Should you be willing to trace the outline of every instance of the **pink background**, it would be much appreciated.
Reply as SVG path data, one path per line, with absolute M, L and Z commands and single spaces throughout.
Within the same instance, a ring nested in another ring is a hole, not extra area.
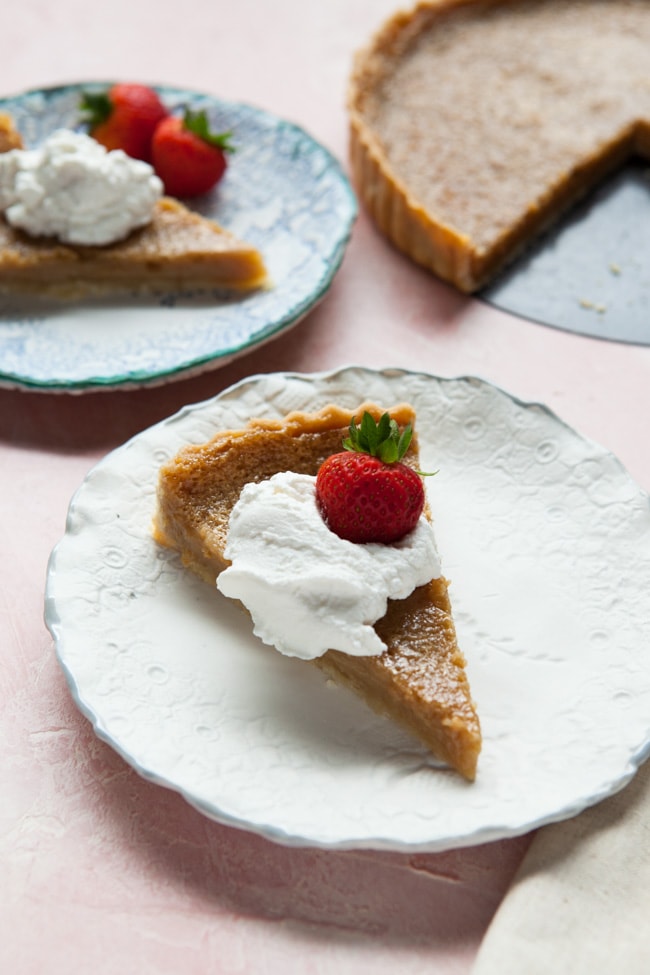
M 419 855 L 291 850 L 207 820 L 176 795 L 143 781 L 95 736 L 72 702 L 43 622 L 43 590 L 48 555 L 64 531 L 68 501 L 86 473 L 108 450 L 187 403 L 202 400 L 249 374 L 279 370 L 317 371 L 348 364 L 404 367 L 447 376 L 478 374 L 525 400 L 543 401 L 578 431 L 611 449 L 641 485 L 650 487 L 647 417 L 650 413 L 650 349 L 599 342 L 516 319 L 461 295 L 411 265 L 389 247 L 361 212 L 344 262 L 325 301 L 289 334 L 219 370 L 157 388 L 73 395 L 0 390 L 0 740 L 0 972 L 59 975 L 83 972 L 194 973 L 336 975 L 367 973 L 469 973 L 482 937 L 532 837 L 438 855 Z M 2 91 L 8 95 L 33 87 L 93 79 L 116 78 L 185 86 L 257 105 L 303 126 L 347 165 L 346 83 L 353 53 L 393 9 L 393 0 L 240 0 L 232 5 L 188 0 L 181 6 L 147 0 L 99 5 L 73 0 L 22 0 L 3 23 Z

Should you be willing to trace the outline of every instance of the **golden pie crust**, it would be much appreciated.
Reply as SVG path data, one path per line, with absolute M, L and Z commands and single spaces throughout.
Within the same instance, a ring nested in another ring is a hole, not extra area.
M 157 202 L 151 222 L 119 242 L 104 246 L 84 246 L 65 244 L 50 238 L 38 238 L 14 229 L 0 216 L 0 289 L 22 291 L 67 299 L 95 294 L 120 293 L 143 293 L 219 289 L 249 290 L 267 285 L 267 274 L 262 255 L 252 246 L 242 241 L 215 223 L 188 209 L 175 199 L 164 197 Z M 0 152 L 22 147 L 22 142 L 9 115 L 0 114 Z
M 19 149 L 23 148 L 22 138 L 15 128 L 13 122 L 12 118 L 8 113 L 0 112 L 0 154 L 15 149 Z
M 356 657 L 331 650 L 313 662 L 337 681 L 350 687 L 372 708 L 387 715 L 418 737 L 433 753 L 469 780 L 474 780 L 481 743 L 480 723 L 471 696 L 463 655 L 458 648 L 446 580 L 442 577 L 416 589 L 407 599 L 390 601 L 386 615 L 374 627 L 388 648 L 381 656 Z M 219 572 L 228 564 L 224 554 L 230 513 L 246 483 L 262 480 L 284 470 L 315 475 L 324 459 L 339 450 L 352 418 L 367 409 L 378 419 L 382 412 L 375 404 L 363 404 L 353 413 L 331 405 L 314 414 L 291 413 L 282 420 L 252 419 L 243 429 L 223 431 L 205 444 L 188 446 L 160 469 L 154 534 L 158 541 L 179 551 L 183 564 L 213 585 Z M 415 420 L 411 406 L 401 404 L 388 411 L 401 427 Z M 418 466 L 417 440 L 415 435 L 405 461 Z
M 563 212 L 635 153 L 650 159 L 650 3 L 643 0 L 432 0 L 391 17 L 355 59 L 349 89 L 351 169 L 358 193 L 377 226 L 401 252 L 466 293 L 485 285 Z

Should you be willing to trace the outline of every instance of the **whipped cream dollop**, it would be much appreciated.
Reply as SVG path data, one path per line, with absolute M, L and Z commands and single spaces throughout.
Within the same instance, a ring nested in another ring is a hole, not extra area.
M 150 222 L 156 202 L 163 194 L 162 182 L 147 163 L 133 159 L 120 150 L 108 151 L 89 135 L 62 129 L 55 132 L 37 148 L 26 150 L 15 149 L 0 155 L 0 208 L 11 225 L 35 236 L 53 236 L 66 243 L 85 245 L 105 245 L 121 240 L 133 230 Z
M 380 654 L 386 649 L 372 625 L 386 613 L 388 599 L 406 598 L 414 588 L 440 576 L 440 564 L 432 528 L 424 515 L 410 534 L 392 546 L 378 543 L 357 544 L 337 537 L 327 526 L 318 510 L 314 477 L 284 471 L 264 481 L 246 485 L 232 511 L 225 554 L 232 564 L 218 576 L 217 588 L 228 597 L 239 599 L 250 612 L 257 637 L 289 656 L 312 659 L 331 649 L 359 656 Z

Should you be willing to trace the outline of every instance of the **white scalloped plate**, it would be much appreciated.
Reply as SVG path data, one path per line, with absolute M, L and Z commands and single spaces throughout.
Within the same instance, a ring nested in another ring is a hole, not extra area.
M 264 255 L 273 287 L 242 296 L 221 294 L 92 300 L 68 303 L 0 295 L 0 385 L 35 390 L 76 392 L 159 383 L 224 365 L 293 327 L 324 297 L 343 258 L 357 210 L 356 201 L 338 161 L 301 128 L 254 107 L 183 89 L 157 86 L 157 90 L 170 111 L 185 105 L 206 111 L 215 129 L 232 131 L 236 149 L 221 184 L 214 191 L 187 204 L 256 246 Z M 26 92 L 0 101 L 0 110 L 12 113 L 27 145 L 36 145 L 58 127 L 78 128 L 81 90 L 104 90 L 109 83 L 90 82 Z
M 245 380 L 210 401 L 187 408 L 112 452 L 90 473 L 71 503 L 66 533 L 50 558 L 45 616 L 76 702 L 100 735 L 145 777 L 177 790 L 208 816 L 288 844 L 434 851 L 511 836 L 572 815 L 623 787 L 649 752 L 650 674 L 647 659 L 647 622 L 650 615 L 650 501 L 609 452 L 579 436 L 544 407 L 520 402 L 477 378 L 444 379 L 396 370 L 377 372 L 351 367 L 335 373 L 314 375 L 270 374 Z M 427 483 L 445 574 L 449 577 L 458 630 L 485 736 L 477 780 L 472 785 L 432 762 L 423 748 L 344 689 L 332 686 L 315 666 L 284 657 L 255 640 L 246 614 L 180 566 L 176 556 L 153 543 L 150 531 L 158 466 L 187 442 L 203 442 L 219 429 L 241 426 L 250 416 L 279 416 L 293 409 L 317 409 L 330 400 L 352 408 L 367 397 L 385 405 L 406 399 L 416 406 L 423 467 L 441 472 Z

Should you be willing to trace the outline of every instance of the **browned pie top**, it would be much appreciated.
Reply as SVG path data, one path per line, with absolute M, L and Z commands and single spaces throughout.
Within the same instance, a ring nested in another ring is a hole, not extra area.
M 159 506 L 156 521 L 156 531 L 159 539 L 185 552 L 185 561 L 213 581 L 218 571 L 226 565 L 225 551 L 230 513 L 246 484 L 265 479 L 282 470 L 314 475 L 327 457 L 340 450 L 352 416 L 360 417 L 366 409 L 378 420 L 383 411 L 373 403 L 362 403 L 354 414 L 331 403 L 316 413 L 293 412 L 281 419 L 253 419 L 242 429 L 222 431 L 206 443 L 186 446 L 170 461 L 161 468 L 158 490 Z M 414 411 L 408 404 L 397 404 L 389 413 L 401 427 L 414 422 Z M 416 456 L 418 435 L 414 434 L 406 461 Z
M 100 247 L 65 244 L 49 238 L 36 238 L 13 228 L 4 220 L 0 220 L 0 272 L 9 269 L 16 271 L 23 268 L 35 269 L 51 263 L 92 265 L 99 273 L 102 268 L 120 264 L 140 272 L 142 267 L 150 269 L 156 265 L 176 265 L 180 262 L 209 262 L 216 257 L 230 255 L 241 264 L 241 277 L 254 279 L 258 283 L 264 279 L 265 273 L 260 255 L 252 246 L 240 241 L 214 222 L 206 219 L 169 197 L 164 197 L 156 203 L 151 223 L 132 232 L 126 239 Z
M 650 1 L 641 0 L 435 0 L 391 19 L 357 58 L 351 84 L 350 101 L 353 129 L 360 126 L 368 149 L 414 205 L 422 207 L 435 222 L 453 229 L 479 255 L 489 252 L 505 234 L 539 208 L 562 196 L 562 186 L 573 179 L 587 183 L 599 157 L 614 165 L 635 151 L 650 156 Z

